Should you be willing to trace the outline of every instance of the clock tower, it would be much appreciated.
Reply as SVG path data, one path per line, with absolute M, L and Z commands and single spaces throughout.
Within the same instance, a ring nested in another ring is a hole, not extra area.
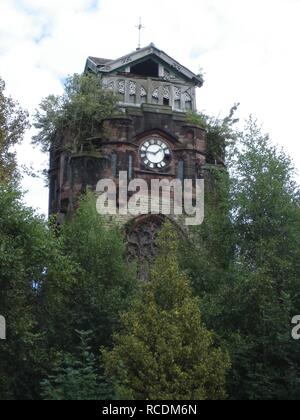
M 99 180 L 110 178 L 117 183 L 120 172 L 127 173 L 128 182 L 135 179 L 143 179 L 149 186 L 153 179 L 165 180 L 188 179 L 194 180 L 204 177 L 208 167 L 212 162 L 207 161 L 206 146 L 206 131 L 201 127 L 188 123 L 187 112 L 196 111 L 196 88 L 202 87 L 203 79 L 179 63 L 154 45 L 150 45 L 115 60 L 92 57 L 88 57 L 84 72 L 94 74 L 102 79 L 103 87 L 113 92 L 119 99 L 119 114 L 103 121 L 103 134 L 98 138 L 89 139 L 93 142 L 93 153 L 88 146 L 83 146 L 80 153 L 72 153 L 62 147 L 51 151 L 50 166 L 50 214 L 57 214 L 59 222 L 73 212 L 77 205 L 79 196 L 88 190 L 95 191 Z M 155 252 L 155 236 L 166 217 L 159 214 L 152 215 L 145 211 L 144 215 L 136 216 L 116 216 L 117 220 L 126 226 L 127 230 L 129 258 L 138 257 L 141 262 L 149 260 Z M 176 218 L 169 217 L 176 223 Z

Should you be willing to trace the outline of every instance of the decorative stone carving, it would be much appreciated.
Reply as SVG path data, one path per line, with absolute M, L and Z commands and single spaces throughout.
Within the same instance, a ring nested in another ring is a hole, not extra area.
M 125 82 L 124 80 L 120 80 L 118 83 L 118 92 L 121 94 L 125 94 Z
M 146 89 L 142 86 L 140 90 L 140 96 L 143 97 L 147 97 L 147 93 Z
M 172 65 L 176 70 L 180 72 L 182 68 L 178 63 L 174 62 L 173 61 Z
M 126 57 L 122 60 L 122 64 L 126 64 L 132 62 L 132 57 Z
M 164 74 L 163 76 L 164 80 L 169 81 L 170 81 L 171 77 L 171 76 L 170 72 L 166 69 L 164 67 Z
M 132 81 L 130 81 L 129 86 L 129 92 L 130 96 L 136 95 L 136 83 Z
M 153 91 L 152 96 L 153 98 L 158 99 L 159 99 L 159 89 L 157 88 Z
M 163 90 L 163 97 L 164 99 L 168 99 L 169 101 L 170 97 L 170 88 L 168 87 L 164 87 Z
M 177 87 L 174 87 L 174 99 L 176 100 L 180 100 L 181 98 L 181 89 Z

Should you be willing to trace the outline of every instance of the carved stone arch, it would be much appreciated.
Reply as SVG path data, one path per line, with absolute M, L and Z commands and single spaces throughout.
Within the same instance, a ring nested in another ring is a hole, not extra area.
M 153 89 L 152 94 L 152 103 L 154 104 L 158 104 L 159 102 L 159 88 L 157 87 Z
M 137 134 L 134 139 L 134 143 L 139 143 L 140 140 L 146 137 L 150 137 L 152 135 L 157 135 L 162 137 L 168 141 L 172 144 L 176 145 L 177 144 L 181 144 L 179 141 L 178 137 L 176 136 L 171 132 L 167 130 L 155 128 L 156 129 L 152 129 L 146 130 Z
M 124 79 L 119 79 L 118 82 L 118 92 L 119 98 L 121 101 L 125 101 L 126 85 L 126 83 Z
M 124 95 L 125 95 L 125 81 L 124 79 L 120 79 L 119 81 L 118 79 L 118 93 Z
M 157 255 L 157 245 L 156 243 L 159 232 L 165 223 L 169 221 L 174 225 L 180 236 L 184 237 L 184 233 L 182 229 L 175 221 L 168 217 L 163 215 L 143 215 L 131 220 L 126 226 L 127 248 L 127 256 L 128 262 L 136 261 L 138 266 L 138 275 L 141 280 L 148 280 L 150 268 Z
M 163 89 L 163 97 L 164 99 L 168 99 L 169 101 L 170 97 L 170 87 L 168 86 L 164 86 Z
M 147 89 L 142 85 L 140 89 L 140 96 L 143 97 L 147 97 Z
M 147 90 L 142 84 L 140 88 L 140 93 L 141 103 L 145 103 L 147 102 L 147 98 L 148 94 Z

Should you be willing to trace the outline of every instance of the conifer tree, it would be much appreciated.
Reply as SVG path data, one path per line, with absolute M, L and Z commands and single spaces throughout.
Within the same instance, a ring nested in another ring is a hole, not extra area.
M 145 286 L 141 297 L 122 318 L 122 332 L 115 336 L 115 346 L 112 351 L 102 351 L 106 368 L 106 374 L 117 383 L 116 390 L 120 398 L 126 398 L 138 400 L 166 400 L 170 399 L 179 400 L 191 400 L 222 399 L 226 397 L 225 386 L 225 379 L 230 363 L 228 355 L 221 350 L 214 347 L 213 336 L 202 323 L 198 300 L 193 296 L 189 280 L 185 274 L 180 271 L 177 256 L 178 240 L 172 226 L 168 223 L 162 230 L 158 242 L 160 251 L 150 276 L 150 281 Z

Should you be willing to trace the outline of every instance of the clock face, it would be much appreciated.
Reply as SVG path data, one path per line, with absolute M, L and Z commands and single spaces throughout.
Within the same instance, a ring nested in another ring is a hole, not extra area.
M 144 142 L 141 147 L 140 152 L 141 159 L 145 166 L 149 167 L 151 169 L 164 169 L 169 164 L 171 157 L 171 151 L 166 143 L 159 139 L 151 139 Z

